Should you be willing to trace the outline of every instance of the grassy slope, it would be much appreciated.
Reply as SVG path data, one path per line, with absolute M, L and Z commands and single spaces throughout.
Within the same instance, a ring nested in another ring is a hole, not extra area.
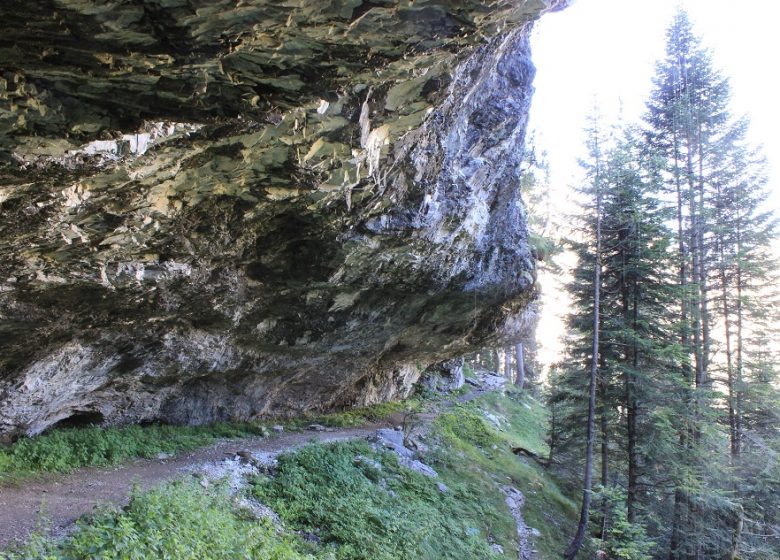
M 540 403 L 529 397 L 514 394 L 502 395 L 491 393 L 440 417 L 436 422 L 446 450 L 434 465 L 443 475 L 463 480 L 479 480 L 490 489 L 483 499 L 492 499 L 494 508 L 500 511 L 503 498 L 496 489 L 503 485 L 512 485 L 524 493 L 526 500 L 523 516 L 527 525 L 540 531 L 541 535 L 534 543 L 539 559 L 558 559 L 566 545 L 566 540 L 574 531 L 577 512 L 576 505 L 560 491 L 554 479 L 539 465 L 532 460 L 514 456 L 510 447 L 521 447 L 545 457 L 548 450 L 545 441 L 547 425 L 546 411 Z M 484 412 L 490 412 L 500 419 L 501 430 L 485 420 Z M 513 539 L 514 525 L 501 524 L 502 532 L 500 541 L 505 540 L 510 532 Z
M 236 558 L 344 560 L 501 559 L 517 558 L 515 526 L 499 488 L 509 483 L 526 494 L 525 520 L 542 533 L 535 544 L 541 559 L 559 558 L 575 520 L 575 509 L 540 466 L 512 455 L 510 445 L 520 446 L 544 455 L 545 414 L 543 408 L 529 397 L 489 394 L 467 404 L 452 408 L 437 419 L 429 439 L 431 450 L 424 459 L 440 473 L 439 479 L 431 479 L 399 466 L 394 454 L 375 451 L 363 441 L 311 445 L 281 458 L 276 476 L 254 478 L 248 491 L 279 513 L 285 527 L 279 532 L 244 515 L 222 488 L 203 489 L 195 483 L 177 482 L 155 491 L 136 495 L 124 511 L 106 511 L 83 523 L 75 535 L 59 545 L 37 538 L 31 545 L 8 558 Z M 499 431 L 484 420 L 484 410 L 506 419 Z M 355 422 L 353 416 L 333 420 L 337 424 Z M 503 546 L 503 555 L 490 548 L 490 542 Z M 447 485 L 447 492 L 438 488 L 439 481 Z M 307 534 L 312 543 L 300 537 Z

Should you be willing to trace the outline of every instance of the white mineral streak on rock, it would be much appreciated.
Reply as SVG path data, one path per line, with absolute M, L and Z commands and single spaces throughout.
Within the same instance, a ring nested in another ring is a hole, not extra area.
M 95 410 L 99 411 L 99 399 L 94 393 L 106 383 L 108 372 L 116 365 L 117 357 L 103 355 L 92 347 L 79 343 L 68 343 L 27 369 L 19 376 L 21 385 L 17 391 L 0 401 L 0 428 L 17 422 L 23 417 L 24 428 L 23 432 L 27 435 L 36 435 L 51 425 L 76 413 Z
M 86 35 L 96 29 L 111 29 L 112 53 L 105 52 L 100 41 L 84 43 L 86 68 L 65 63 L 58 50 L 71 36 L 39 32 L 51 23 L 34 10 L 24 19 L 5 9 L 0 28 L 23 27 L 30 55 L 13 62 L 20 70 L 0 88 L 0 104 L 13 100 L 13 110 L 0 115 L 0 150 L 6 150 L 13 184 L 0 187 L 11 234 L 0 239 L 2 284 L 3 340 L 0 349 L 0 399 L 29 404 L 37 412 L 4 407 L 0 437 L 27 433 L 29 417 L 40 430 L 83 405 L 103 414 L 107 424 L 150 420 L 195 423 L 370 404 L 408 395 L 423 369 L 497 340 L 492 328 L 526 307 L 534 279 L 522 208 L 517 202 L 517 175 L 533 74 L 528 52 L 526 23 L 554 2 L 431 2 L 439 22 L 456 21 L 467 29 L 445 37 L 415 6 L 371 7 L 351 21 L 352 7 L 329 8 L 325 3 L 271 3 L 262 22 L 223 10 L 224 19 L 167 8 L 151 13 L 143 26 L 125 25 L 135 8 L 115 0 L 99 13 L 61 14 L 64 28 Z M 33 397 L 21 379 L 39 372 L 52 394 L 71 395 L 61 403 Z M 167 45 L 149 30 L 160 24 L 180 26 L 188 44 Z M 191 65 L 168 50 L 184 47 L 200 61 Z M 81 346 L 94 348 L 95 362 L 83 363 Z M 61 376 L 48 375 L 52 361 L 63 364 Z M 402 44 L 427 46 L 418 52 L 397 47 Z M 345 49 L 330 49 L 336 36 Z M 134 49 L 137 40 L 150 48 Z

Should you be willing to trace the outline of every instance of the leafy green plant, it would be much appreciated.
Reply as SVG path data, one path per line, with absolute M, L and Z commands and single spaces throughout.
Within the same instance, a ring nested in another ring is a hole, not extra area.
M 54 543 L 38 535 L 24 546 L 0 555 L 5 560 L 62 560 L 94 558 L 119 560 L 168 559 L 213 559 L 302 560 L 313 559 L 312 555 L 303 552 L 303 543 L 298 539 L 277 531 L 267 520 L 247 519 L 235 513 L 226 489 L 220 486 L 214 486 L 207 490 L 191 480 L 172 483 L 160 489 L 149 492 L 135 492 L 125 511 L 104 510 L 79 524 L 74 535 L 61 543 Z
M 331 549 L 338 560 L 455 559 L 469 558 L 486 560 L 500 557 L 489 547 L 482 521 L 465 503 L 478 500 L 478 496 L 461 487 L 451 492 L 442 492 L 431 478 L 401 467 L 393 454 L 374 451 L 365 441 L 325 445 L 310 445 L 292 454 L 281 457 L 275 478 L 259 477 L 254 480 L 253 495 L 270 506 L 293 528 L 317 535 L 326 550 Z
M 643 526 L 629 522 L 627 517 L 625 492 L 619 487 L 599 487 L 594 494 L 594 503 L 600 503 L 605 505 L 606 517 L 601 519 L 604 530 L 603 539 L 594 539 L 593 547 L 599 548 L 606 554 L 607 558 L 619 560 L 649 560 L 653 557 L 651 553 L 655 544 L 647 535 Z
M 231 438 L 266 434 L 266 428 L 260 425 L 248 424 L 215 424 L 207 426 L 184 427 L 159 425 L 146 426 L 73 428 L 58 430 L 32 438 L 23 438 L 10 446 L 0 449 L 0 483 L 42 472 L 66 472 L 82 467 L 92 467 L 111 466 L 130 459 L 141 457 L 150 458 L 162 453 L 175 453 L 194 449 L 208 444 L 219 438 Z

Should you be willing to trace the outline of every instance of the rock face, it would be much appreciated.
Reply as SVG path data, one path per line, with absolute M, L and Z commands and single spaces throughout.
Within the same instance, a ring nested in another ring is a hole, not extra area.
M 0 435 L 34 434 L 59 423 L 166 421 L 192 423 L 341 408 L 406 396 L 424 368 L 505 335 L 533 293 L 534 271 L 517 179 L 534 73 L 528 50 L 529 25 L 542 13 L 564 4 L 551 0 L 462 1 L 436 0 L 40 0 L 3 0 L 0 15 Z
M 427 389 L 432 391 L 449 392 L 455 391 L 463 387 L 465 383 L 464 364 L 465 360 L 461 357 L 441 362 L 433 365 L 427 368 L 421 377 L 421 381 Z

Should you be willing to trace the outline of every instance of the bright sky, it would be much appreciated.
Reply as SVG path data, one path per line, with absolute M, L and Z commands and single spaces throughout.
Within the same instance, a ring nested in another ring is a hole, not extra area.
M 537 67 L 536 92 L 533 103 L 530 128 L 535 131 L 537 148 L 548 152 L 553 187 L 557 192 L 553 199 L 562 205 L 578 174 L 577 159 L 584 156 L 584 121 L 596 101 L 606 121 L 616 120 L 622 106 L 623 119 L 628 122 L 638 121 L 644 110 L 644 103 L 651 90 L 656 61 L 664 56 L 665 32 L 678 5 L 685 8 L 705 46 L 712 50 L 714 65 L 730 78 L 732 93 L 732 112 L 737 115 L 747 114 L 751 117 L 750 141 L 757 145 L 761 144 L 769 161 L 774 208 L 780 209 L 780 104 L 776 60 L 780 53 L 780 34 L 776 31 L 780 18 L 780 0 L 577 0 L 562 12 L 545 15 L 537 25 L 532 41 L 534 61 Z M 553 278 L 541 279 L 548 303 L 540 325 L 540 360 L 548 365 L 559 356 L 560 341 L 555 338 L 563 329 L 561 317 L 568 306 Z

